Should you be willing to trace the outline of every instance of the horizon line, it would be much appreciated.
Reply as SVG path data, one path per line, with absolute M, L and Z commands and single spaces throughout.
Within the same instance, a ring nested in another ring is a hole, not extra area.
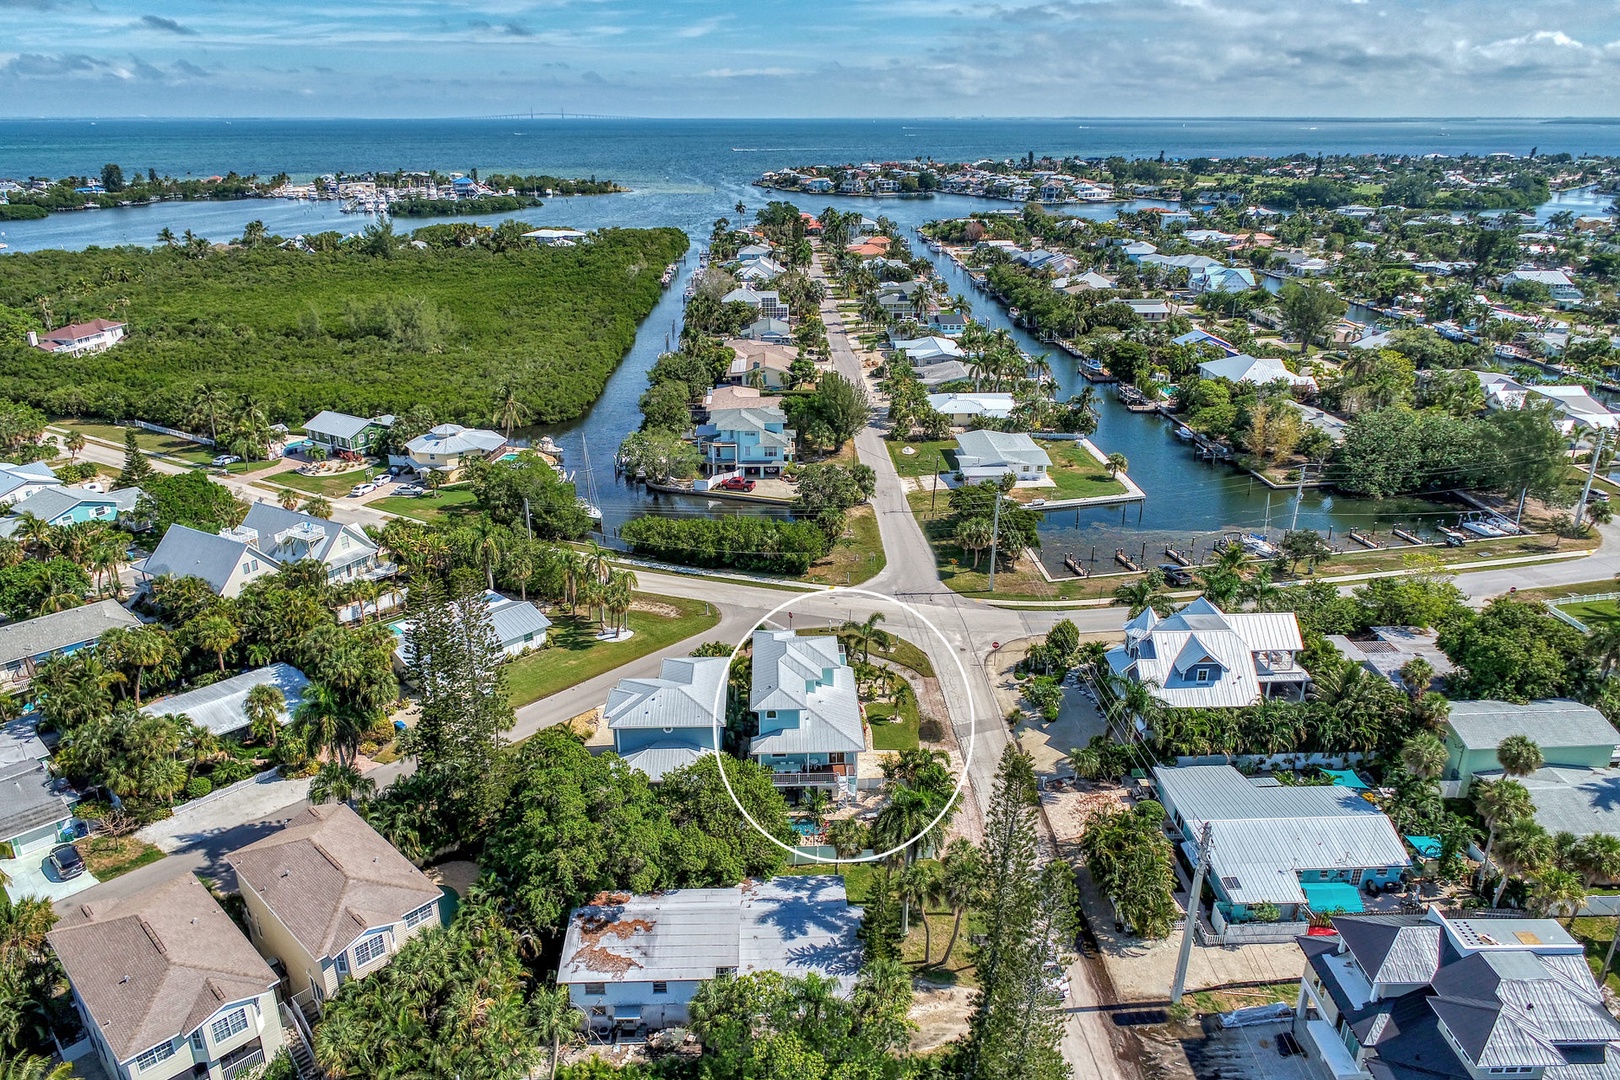
M 1111 122 L 1168 121 L 1198 122 L 1243 121 L 1289 122 L 1304 121 L 1336 123 L 1375 122 L 1476 122 L 1480 121 L 1620 123 L 1619 115 L 1321 115 L 1295 114 L 1125 114 L 1092 115 L 978 114 L 863 116 L 757 116 L 702 115 L 658 116 L 611 116 L 582 112 L 528 110 L 503 113 L 395 116 L 379 115 L 252 115 L 211 114 L 55 115 L 0 116 L 0 123 L 56 122 L 201 121 L 381 121 L 404 122 L 441 121 L 564 120 L 614 122 L 634 121 L 827 122 L 872 123 L 895 121 L 950 122 L 1027 121 L 1059 122 L 1078 121 Z

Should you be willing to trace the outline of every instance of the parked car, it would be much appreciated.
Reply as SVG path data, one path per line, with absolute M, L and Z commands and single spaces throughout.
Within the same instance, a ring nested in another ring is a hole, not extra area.
M 415 484 L 404 484 L 395 489 L 395 494 L 400 496 L 411 497 L 421 496 L 425 494 L 425 490 L 421 485 Z
M 377 484 L 366 482 L 357 485 L 348 493 L 350 497 L 360 497 L 371 493 L 377 490 Z
M 1157 569 L 1161 572 L 1167 584 L 1174 586 L 1189 586 L 1195 583 L 1193 575 L 1188 569 L 1176 564 L 1168 563 L 1159 565 Z
M 240 462 L 243 460 L 240 456 L 228 454 L 224 454 L 216 456 L 212 460 L 212 465 L 221 467 Z
M 724 490 L 742 492 L 751 492 L 756 486 L 756 481 L 740 477 L 730 477 L 720 483 L 719 487 Z
M 73 845 L 65 844 L 54 848 L 47 859 L 61 881 L 81 876 L 85 870 L 84 861 Z

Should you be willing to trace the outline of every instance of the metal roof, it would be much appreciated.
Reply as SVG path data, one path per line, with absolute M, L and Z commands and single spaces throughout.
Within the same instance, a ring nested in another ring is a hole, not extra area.
M 1567 699 L 1540 699 L 1523 705 L 1493 700 L 1451 702 L 1447 724 L 1466 749 L 1495 749 L 1503 739 L 1513 735 L 1527 735 L 1543 748 L 1603 745 L 1613 746 L 1620 742 L 1620 735 L 1598 709 Z
M 798 725 L 752 738 L 749 755 L 833 752 L 858 752 L 865 749 L 865 737 L 852 670 L 845 662 L 836 638 L 829 636 L 800 636 L 791 631 L 754 631 L 750 708 L 758 713 L 787 710 L 800 712 Z
M 929 404 L 936 411 L 949 415 L 976 415 L 991 418 L 1005 418 L 1010 414 L 1016 403 L 1012 393 L 952 393 L 927 395 Z
M 1428 1003 L 1474 1066 L 1479 1068 L 1541 1066 L 1557 1066 L 1565 1064 L 1565 1059 L 1545 1036 L 1539 1032 L 1521 1010 L 1496 1002 L 1434 997 Z
M 115 600 L 108 599 L 22 621 L 0 626 L 0 664 L 7 664 L 27 658 L 42 656 L 94 641 L 109 629 L 138 626 L 140 621 Z
M 121 513 L 132 511 L 142 492 L 137 488 L 124 488 L 109 492 L 94 491 L 79 487 L 48 487 L 34 493 L 11 506 L 11 514 L 17 517 L 27 512 L 49 523 L 81 505 L 106 505 Z
M 154 700 L 143 706 L 141 711 L 148 715 L 181 714 L 218 736 L 247 727 L 250 721 L 246 714 L 247 697 L 253 688 L 260 685 L 273 686 L 283 694 L 284 705 L 278 718 L 278 724 L 286 725 L 302 702 L 309 680 L 301 671 L 285 663 L 276 663 L 204 686 L 195 690 Z
M 645 774 L 651 782 L 658 783 L 669 773 L 695 763 L 703 754 L 712 752 L 709 748 L 659 743 L 632 752 L 623 756 L 625 764 Z
M 1391 984 L 1428 983 L 1439 967 L 1442 931 L 1439 925 L 1418 915 L 1375 914 L 1358 917 L 1335 919 L 1333 925 L 1363 971 L 1373 982 Z
M 287 562 L 311 557 L 334 567 L 361 560 L 379 549 L 359 527 L 283 508 L 268 502 L 252 503 L 240 527 L 257 533 L 257 547 L 278 561 Z M 344 547 L 338 538 L 348 537 L 349 545 Z
M 489 620 L 503 647 L 514 645 L 525 640 L 526 636 L 543 634 L 552 624 L 533 602 L 504 598 L 488 607 Z
M 1107 653 L 1111 667 L 1118 675 L 1133 671 L 1138 681 L 1154 683 L 1153 696 L 1171 707 L 1247 707 L 1261 696 L 1261 669 L 1254 656 L 1260 652 L 1291 656 L 1304 647 L 1293 613 L 1224 613 L 1202 596 L 1169 617 L 1161 619 L 1149 609 L 1125 624 L 1126 644 Z M 1219 677 L 1198 683 L 1189 671 L 1188 649 L 1207 655 L 1222 667 Z M 1301 672 L 1300 682 L 1308 681 Z
M 725 707 L 721 689 L 728 676 L 729 660 L 725 657 L 665 658 L 658 678 L 624 678 L 610 691 L 603 715 L 610 729 L 655 728 L 713 728 L 716 706 Z
M 406 449 L 409 454 L 453 455 L 474 452 L 491 452 L 506 444 L 506 438 L 497 432 L 484 429 L 472 429 L 453 424 L 442 424 L 407 442 Z
M 852 989 L 863 953 L 856 936 L 863 909 L 849 905 L 842 876 L 806 875 L 745 882 L 730 888 L 680 889 L 644 895 L 606 894 L 571 913 L 556 977 L 560 985 L 593 982 L 701 981 L 713 978 L 721 968 L 732 968 L 739 974 L 768 970 L 799 978 L 813 972 L 835 979 L 844 993 Z
M 340 412 L 323 410 L 303 424 L 305 432 L 316 432 L 345 439 L 352 439 L 361 434 L 366 428 L 377 421 Z
M 963 467 L 982 467 L 1005 463 L 1051 466 L 1051 458 L 1028 434 L 978 430 L 963 432 L 958 439 L 958 464 Z

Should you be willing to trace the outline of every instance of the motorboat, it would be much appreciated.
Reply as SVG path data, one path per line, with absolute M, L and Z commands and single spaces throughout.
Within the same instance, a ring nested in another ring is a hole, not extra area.
M 1248 552 L 1253 555 L 1264 558 L 1275 558 L 1279 553 L 1279 549 L 1259 534 L 1243 534 L 1239 539 L 1241 546 Z

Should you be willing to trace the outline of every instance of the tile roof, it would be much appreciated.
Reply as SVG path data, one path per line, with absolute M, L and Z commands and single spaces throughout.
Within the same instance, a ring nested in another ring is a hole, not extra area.
M 804 875 L 745 882 L 730 888 L 680 889 L 644 895 L 606 894 L 570 914 L 558 970 L 559 984 L 596 982 L 698 981 L 713 978 L 719 968 L 734 968 L 739 975 L 768 970 L 799 978 L 812 972 L 835 979 L 845 994 L 853 987 L 863 953 L 856 936 L 863 909 L 849 905 L 842 876 Z
M 1003 419 L 1009 415 L 1016 404 L 1013 395 L 1009 393 L 953 393 L 928 395 L 929 405 L 937 411 L 949 415 L 960 414 L 982 416 L 994 419 Z
M 116 601 L 109 599 L 83 605 L 62 611 L 0 626 L 0 664 L 7 664 L 26 658 L 40 656 L 96 640 L 107 630 L 118 627 L 131 627 L 139 625 L 139 620 Z
M 240 879 L 254 889 L 295 938 L 316 959 L 340 953 L 366 930 L 399 922 L 406 914 L 441 896 L 438 887 L 345 804 L 310 806 L 279 832 L 225 855 Z
M 115 1057 L 122 1062 L 156 1045 L 191 1032 L 224 1005 L 256 997 L 276 985 L 276 976 L 227 914 L 194 875 L 187 873 L 124 898 L 85 902 L 68 910 L 48 938 L 86 1011 L 101 1030 Z
M 250 721 L 245 712 L 248 694 L 257 686 L 270 685 L 280 691 L 284 700 L 278 723 L 286 725 L 302 702 L 309 680 L 301 671 L 285 663 L 277 663 L 231 677 L 193 690 L 150 701 L 140 709 L 146 715 L 185 715 L 194 723 L 219 736 L 247 727 Z

